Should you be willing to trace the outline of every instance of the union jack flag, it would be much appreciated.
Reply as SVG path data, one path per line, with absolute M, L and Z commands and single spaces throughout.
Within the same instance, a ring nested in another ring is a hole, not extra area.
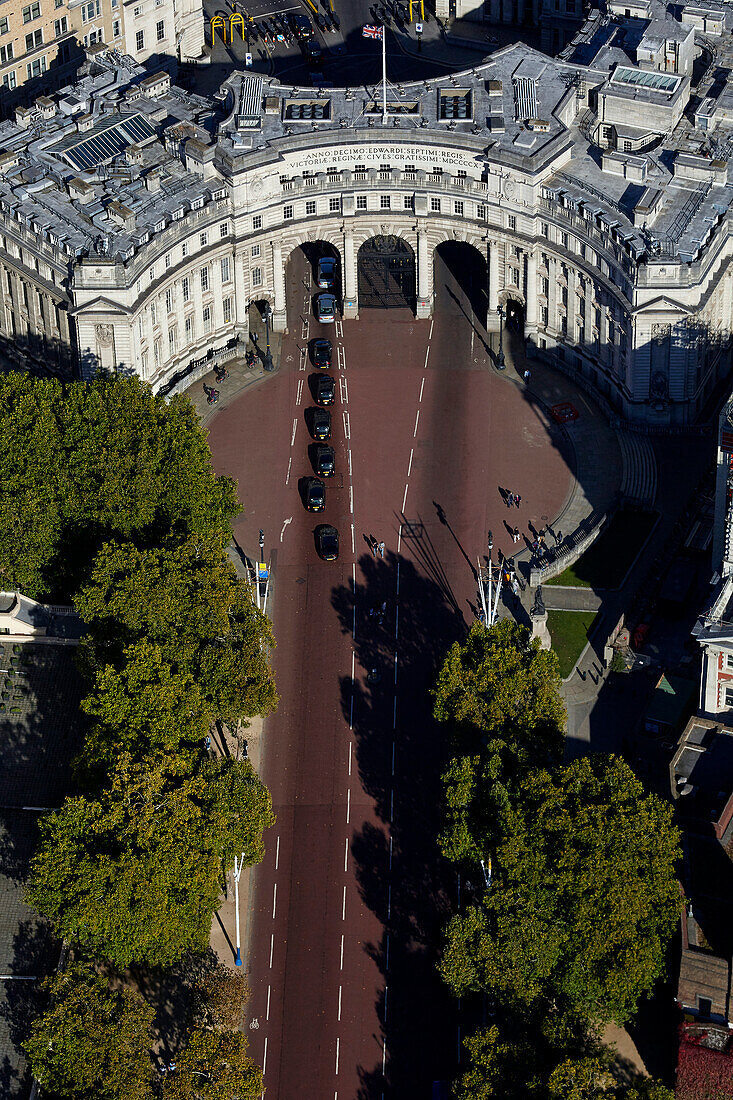
M 384 31 L 383 26 L 368 25 L 364 25 L 362 29 L 362 37 L 371 38 L 379 40 L 382 40 Z

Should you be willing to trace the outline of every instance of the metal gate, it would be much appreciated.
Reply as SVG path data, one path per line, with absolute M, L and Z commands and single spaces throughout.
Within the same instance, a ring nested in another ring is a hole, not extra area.
M 358 251 L 358 276 L 359 308 L 416 308 L 416 286 L 415 257 L 412 248 L 398 237 L 389 235 L 370 238 Z

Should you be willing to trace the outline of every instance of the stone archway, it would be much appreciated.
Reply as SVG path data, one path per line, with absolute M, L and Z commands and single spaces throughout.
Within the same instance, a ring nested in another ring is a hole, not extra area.
M 416 268 L 415 253 L 409 244 L 398 236 L 385 234 L 371 237 L 360 247 L 357 260 L 359 308 L 408 308 L 414 312 L 416 307 Z
M 485 252 L 467 240 L 449 238 L 439 243 L 433 251 L 434 277 L 434 292 L 437 296 L 440 291 L 454 299 L 458 308 L 464 313 L 469 313 L 484 330 L 487 324 L 488 300 L 488 270 Z

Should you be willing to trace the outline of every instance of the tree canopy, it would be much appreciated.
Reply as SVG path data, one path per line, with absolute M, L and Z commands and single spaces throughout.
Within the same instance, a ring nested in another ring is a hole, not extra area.
M 249 1058 L 245 1036 L 239 1031 L 217 1031 L 198 1029 L 191 1033 L 186 1048 L 176 1059 L 175 1072 L 168 1074 L 164 1081 L 163 1094 L 164 1100 L 243 1100 L 260 1097 L 264 1089 L 262 1069 Z
M 0 375 L 0 460 L 4 474 L 0 494 L 0 569 L 10 584 L 37 598 L 71 598 L 100 546 L 113 536 L 147 545 L 181 541 L 189 536 L 229 535 L 231 520 L 239 509 L 232 480 L 215 476 L 207 443 L 191 403 L 183 396 L 169 400 L 153 395 L 148 385 L 135 376 L 101 375 L 89 383 L 63 383 L 16 372 Z
M 43 1088 L 44 1094 L 79 1100 L 152 1100 L 150 1046 L 154 1011 L 139 994 L 126 987 L 114 988 L 90 964 L 77 963 L 43 983 L 49 998 L 48 1008 L 33 1021 L 29 1035 L 24 1045 L 33 1072 Z
M 680 902 L 674 867 L 680 854 L 671 808 L 653 795 L 647 795 L 625 762 L 615 757 L 585 757 L 551 774 L 544 770 L 529 772 L 519 783 L 515 804 L 504 813 L 501 834 L 496 836 L 491 889 L 481 902 L 452 918 L 442 972 L 457 996 L 472 990 L 488 990 L 502 997 L 528 1001 L 551 992 L 592 1018 L 626 1020 L 641 994 L 649 991 L 663 970 L 664 948 L 679 918 Z
M 269 794 L 247 761 L 205 759 L 192 766 L 182 756 L 168 755 L 135 760 L 123 753 L 107 787 L 95 797 L 68 798 L 60 810 L 41 819 L 41 842 L 32 863 L 27 897 L 30 903 L 53 920 L 58 933 L 124 968 L 133 961 L 168 966 L 188 950 L 201 950 L 208 942 L 212 917 L 218 902 L 222 866 L 230 866 L 235 853 L 244 852 L 246 863 L 260 862 L 264 851 L 261 832 L 274 822 Z

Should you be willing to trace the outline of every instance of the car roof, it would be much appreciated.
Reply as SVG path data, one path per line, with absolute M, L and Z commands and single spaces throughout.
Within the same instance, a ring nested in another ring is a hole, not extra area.
M 334 526 L 330 525 L 324 525 L 321 529 L 321 536 L 329 535 L 338 537 L 338 531 Z
M 328 348 L 330 351 L 332 348 L 331 341 L 325 338 L 319 338 L 314 341 L 314 348 L 320 349 L 321 348 Z
M 319 261 L 320 265 L 326 264 L 331 265 L 335 265 L 335 259 L 332 257 L 322 257 Z

